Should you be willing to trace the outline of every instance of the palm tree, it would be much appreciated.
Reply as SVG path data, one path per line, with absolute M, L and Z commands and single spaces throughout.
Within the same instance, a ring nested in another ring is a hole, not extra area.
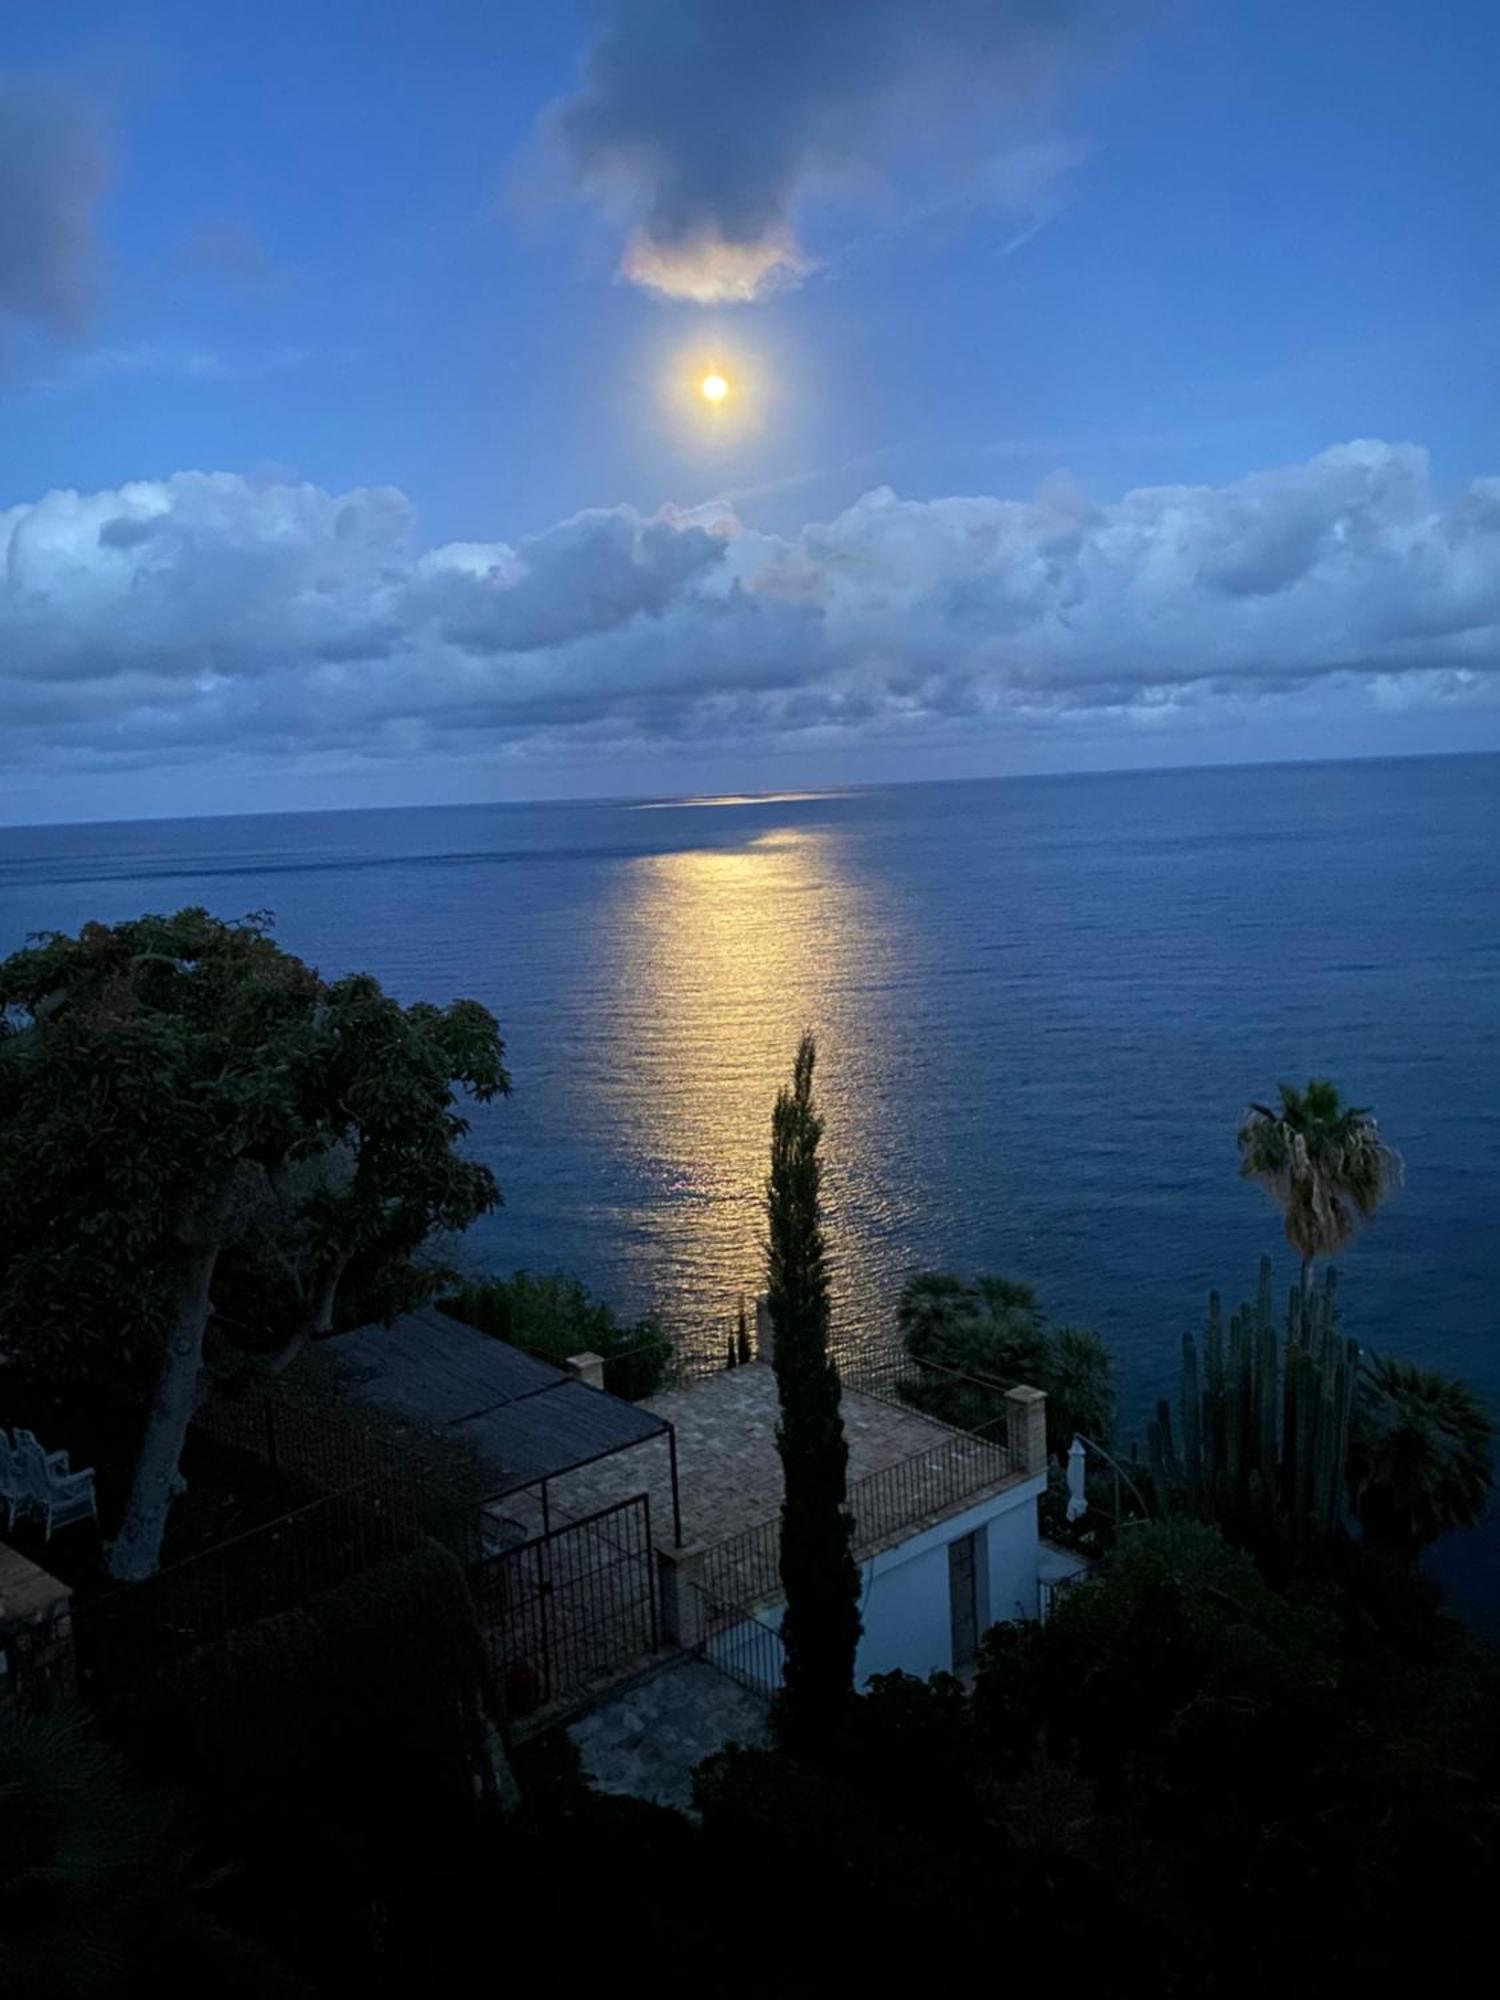
M 1282 1083 L 1280 1110 L 1257 1103 L 1250 1105 L 1238 1134 L 1242 1176 L 1260 1181 L 1284 1213 L 1286 1236 L 1301 1258 L 1303 1290 L 1310 1290 L 1314 1259 L 1335 1254 L 1352 1236 L 1359 1220 L 1368 1219 L 1402 1178 L 1401 1156 L 1382 1142 L 1377 1123 L 1367 1108 L 1345 1105 L 1335 1083 L 1315 1077 L 1303 1091 Z
M 1492 1481 L 1493 1424 L 1480 1401 L 1464 1383 L 1392 1359 L 1370 1356 L 1362 1375 L 1349 1456 L 1349 1484 L 1354 1507 L 1368 1540 L 1411 1558 L 1422 1548 L 1453 1528 L 1473 1526 L 1484 1510 Z
M 913 1273 L 904 1283 L 897 1307 L 897 1323 L 907 1351 L 916 1357 L 936 1358 L 951 1349 L 959 1322 L 973 1314 L 974 1300 L 970 1286 L 953 1274 L 930 1270 Z

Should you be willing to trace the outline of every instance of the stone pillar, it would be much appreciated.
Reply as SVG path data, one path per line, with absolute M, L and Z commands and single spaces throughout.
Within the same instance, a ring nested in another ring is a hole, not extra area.
M 770 1312 L 768 1295 L 762 1293 L 756 1297 L 755 1306 L 756 1353 L 758 1360 L 769 1365 L 774 1364 L 775 1344 L 775 1331 Z
M 605 1386 L 605 1362 L 603 1357 L 591 1351 L 585 1351 L 567 1358 L 565 1365 L 568 1372 L 589 1386 L 603 1390 Z
M 0 1706 L 35 1712 L 72 1695 L 76 1677 L 71 1614 L 71 1594 L 67 1587 L 6 1545 L 0 1543 Z
M 1012 1470 L 1031 1476 L 1045 1473 L 1047 1468 L 1046 1429 L 1046 1397 L 1043 1391 L 1020 1385 L 1006 1394 L 1007 1441 Z
M 673 1549 L 659 1549 L 657 1554 L 663 1629 L 666 1640 L 689 1650 L 700 1646 L 705 1635 L 703 1584 L 705 1549 L 701 1544 Z

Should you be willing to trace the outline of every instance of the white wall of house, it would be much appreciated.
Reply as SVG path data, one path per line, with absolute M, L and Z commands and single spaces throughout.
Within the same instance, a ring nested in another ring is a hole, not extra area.
M 983 1557 L 977 1576 L 978 1629 L 981 1633 L 995 1622 L 1039 1616 L 1037 1500 L 1046 1478 L 1036 1477 L 996 1494 L 861 1563 L 863 1631 L 856 1660 L 856 1681 L 861 1686 L 873 1675 L 900 1670 L 920 1677 L 953 1667 L 949 1545 L 979 1530 Z M 732 1671 L 757 1680 L 776 1670 L 777 1648 L 752 1627 L 736 1627 L 709 1640 L 709 1653 Z M 783 1606 L 779 1602 L 758 1613 L 763 1627 L 779 1628 Z
M 856 1661 L 856 1679 L 861 1686 L 872 1675 L 899 1670 L 920 1676 L 953 1668 L 949 1546 L 980 1529 L 983 1555 L 978 1577 L 978 1626 L 981 1633 L 995 1622 L 1038 1616 L 1038 1527 L 1036 1502 L 1046 1480 L 1037 1478 L 1006 1490 L 861 1564 L 863 1632 Z

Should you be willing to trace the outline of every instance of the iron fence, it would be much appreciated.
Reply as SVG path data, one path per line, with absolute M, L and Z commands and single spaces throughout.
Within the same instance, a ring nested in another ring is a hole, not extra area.
M 772 1700 L 782 1686 L 785 1668 L 785 1646 L 779 1630 L 746 1606 L 726 1604 L 695 1588 L 703 1635 L 699 1648 L 700 1658 L 763 1699 Z
M 414 1548 L 441 1520 L 424 1511 L 407 1488 L 385 1480 L 353 1491 L 323 1496 L 154 1575 L 74 1606 L 75 1641 L 85 1688 L 100 1705 L 127 1699 L 192 1651 L 217 1646 L 237 1630 L 298 1607 L 386 1559 Z
M 648 1495 L 642 1493 L 484 1559 L 470 1571 L 470 1584 L 494 1669 L 505 1684 L 512 1714 L 521 1720 L 538 1710 L 579 1696 L 656 1651 L 660 1640 L 657 1587 Z

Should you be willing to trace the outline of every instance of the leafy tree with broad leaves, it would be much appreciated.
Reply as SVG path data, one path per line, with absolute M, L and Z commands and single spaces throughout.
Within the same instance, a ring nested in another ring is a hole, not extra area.
M 540 1355 L 560 1365 L 581 1352 L 594 1352 L 604 1360 L 604 1387 L 627 1400 L 640 1400 L 658 1391 L 669 1378 L 675 1354 L 671 1340 L 654 1314 L 623 1323 L 608 1304 L 592 1297 L 577 1278 L 561 1272 L 539 1275 L 517 1270 L 509 1279 L 488 1278 L 470 1282 L 440 1300 L 442 1310 L 490 1335 Z
M 784 1476 L 780 1567 L 787 1604 L 781 1630 L 786 1652 L 785 1683 L 778 1707 L 778 1730 L 787 1747 L 808 1757 L 822 1754 L 843 1725 L 853 1696 L 855 1656 L 860 1633 L 858 1570 L 850 1550 L 853 1523 L 846 1507 L 848 1450 L 842 1422 L 840 1380 L 829 1347 L 829 1283 L 821 1214 L 820 1119 L 813 1098 L 815 1040 L 806 1033 L 799 1044 L 791 1086 L 779 1092 L 773 1114 L 771 1167 L 767 1187 L 768 1241 L 768 1308 L 774 1333 L 774 1363 L 780 1410 L 777 1440 Z
M 467 1128 L 457 1093 L 483 1103 L 510 1088 L 494 1018 L 474 1001 L 401 1007 L 365 975 L 330 983 L 273 941 L 265 915 L 230 923 L 191 909 L 41 937 L 0 966 L 0 1203 L 11 1233 L 0 1275 L 0 1346 L 23 1364 L 150 1381 L 150 1407 L 109 1569 L 125 1581 L 157 1569 L 188 1425 L 196 1405 L 215 1276 L 226 1251 L 293 1214 L 305 1296 L 293 1340 L 330 1325 L 338 1285 L 352 1258 L 372 1250 L 410 1251 L 432 1227 L 463 1227 L 500 1198 L 491 1174 L 456 1151 Z
M 1301 1258 L 1303 1291 L 1310 1291 L 1315 1259 L 1335 1255 L 1399 1184 L 1402 1173 L 1401 1157 L 1382 1141 L 1377 1122 L 1367 1108 L 1347 1105 L 1333 1081 L 1313 1078 L 1303 1091 L 1282 1083 L 1279 1109 L 1255 1102 L 1248 1108 L 1238 1133 L 1242 1175 L 1263 1185 L 1283 1212 L 1286 1238 Z

